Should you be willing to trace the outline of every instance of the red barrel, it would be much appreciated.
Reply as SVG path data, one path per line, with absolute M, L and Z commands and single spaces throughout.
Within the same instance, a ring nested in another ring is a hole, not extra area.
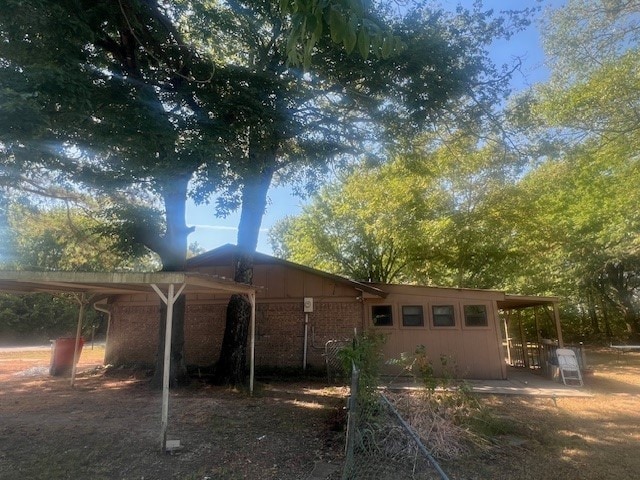
M 63 375 L 70 372 L 73 364 L 76 338 L 74 337 L 62 337 L 55 340 L 53 344 L 50 368 L 50 375 L 57 376 Z M 78 359 L 79 359 L 84 343 L 84 339 L 80 337 L 78 347 Z

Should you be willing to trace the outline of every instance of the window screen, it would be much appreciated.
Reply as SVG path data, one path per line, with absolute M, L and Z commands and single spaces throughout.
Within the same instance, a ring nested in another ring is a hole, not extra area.
M 453 305 L 432 305 L 433 323 L 433 327 L 455 327 L 455 318 L 454 309 Z
M 464 308 L 465 321 L 465 325 L 474 327 L 481 326 L 488 326 L 486 306 L 484 305 L 465 305 Z
M 423 308 L 420 304 L 416 306 L 402 306 L 402 316 L 403 326 L 423 326 L 424 324 Z
M 392 309 L 391 305 L 373 305 L 372 308 L 372 317 L 374 326 L 389 326 L 393 325 L 392 313 Z

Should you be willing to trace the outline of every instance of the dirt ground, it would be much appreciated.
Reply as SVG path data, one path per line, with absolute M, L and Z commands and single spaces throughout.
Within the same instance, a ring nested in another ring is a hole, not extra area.
M 585 390 L 594 394 L 588 398 L 556 398 L 512 396 L 484 396 L 483 401 L 498 419 L 505 421 L 508 431 L 504 437 L 497 436 L 495 449 L 442 464 L 451 479 L 595 479 L 632 479 L 640 477 L 640 353 L 617 354 L 609 349 L 589 349 L 587 355 L 588 363 L 594 372 L 585 376 Z
M 241 392 L 196 382 L 190 387 L 173 390 L 170 395 L 168 439 L 180 439 L 183 449 L 174 455 L 162 454 L 160 437 L 161 393 L 149 388 L 147 380 L 136 378 L 128 372 L 117 372 L 107 375 L 95 366 L 101 363 L 104 349 L 83 350 L 76 386 L 70 387 L 68 378 L 48 377 L 49 351 L 0 352 L 0 479 L 199 479 L 308 479 L 316 463 L 337 464 L 341 461 L 342 433 L 332 431 L 328 422 L 336 410 L 344 405 L 344 389 L 327 387 L 321 384 L 259 384 L 253 397 Z
M 173 456 L 160 453 L 160 393 L 149 388 L 146 379 L 121 370 L 107 375 L 99 368 L 104 350 L 85 346 L 75 387 L 70 387 L 68 379 L 48 377 L 49 351 L 0 351 L 0 479 L 267 479 L 309 479 L 316 465 L 341 467 L 344 432 L 334 431 L 334 421 L 344 403 L 345 390 L 316 383 L 259 382 L 255 395 L 196 382 L 190 387 L 172 391 L 170 399 L 169 439 L 179 439 L 184 449 Z M 589 351 L 588 360 L 595 372 L 587 376 L 585 389 L 594 394 L 587 398 L 560 398 L 509 396 L 482 396 L 481 401 L 510 428 L 495 440 L 496 447 L 440 464 L 451 479 L 586 479 L 639 478 L 640 461 L 640 353 L 617 354 L 603 349 Z

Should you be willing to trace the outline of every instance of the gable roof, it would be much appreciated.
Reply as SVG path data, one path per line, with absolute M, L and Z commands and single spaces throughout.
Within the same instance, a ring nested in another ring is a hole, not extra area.
M 410 290 L 411 289 L 444 290 L 460 293 L 469 292 L 483 293 L 492 296 L 497 302 L 498 309 L 516 309 L 529 308 L 534 306 L 551 305 L 560 301 L 559 297 L 541 296 L 532 296 L 508 294 L 500 290 L 477 289 L 419 285 L 371 283 L 357 282 L 344 277 L 302 265 L 259 252 L 253 252 L 254 264 L 261 265 L 278 265 L 294 269 L 322 277 L 338 283 L 349 285 L 356 289 L 381 298 L 386 298 L 390 292 L 385 290 L 385 287 L 398 287 Z M 236 255 L 241 252 L 240 248 L 230 243 L 188 259 L 186 265 L 187 270 L 210 266 L 226 266 L 233 265 Z
M 374 286 L 351 280 L 347 278 L 302 265 L 259 252 L 251 252 L 255 265 L 279 265 L 284 267 L 298 270 L 328 279 L 335 282 L 352 286 L 355 289 L 379 297 L 383 298 L 387 296 L 386 292 Z M 200 267 L 215 266 L 226 266 L 233 265 L 235 257 L 243 251 L 235 245 L 229 244 L 225 245 L 188 259 L 186 263 L 186 270 L 192 270 Z

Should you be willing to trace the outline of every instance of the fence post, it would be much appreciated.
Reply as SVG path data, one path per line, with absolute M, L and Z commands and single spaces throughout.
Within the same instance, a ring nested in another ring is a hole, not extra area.
M 345 466 L 343 472 L 342 479 L 346 480 L 351 477 L 354 465 L 354 450 L 356 429 L 357 409 L 357 400 L 359 380 L 359 372 L 355 365 L 352 362 L 352 368 L 351 389 L 348 404 L 348 413 L 347 430 L 345 448 Z

